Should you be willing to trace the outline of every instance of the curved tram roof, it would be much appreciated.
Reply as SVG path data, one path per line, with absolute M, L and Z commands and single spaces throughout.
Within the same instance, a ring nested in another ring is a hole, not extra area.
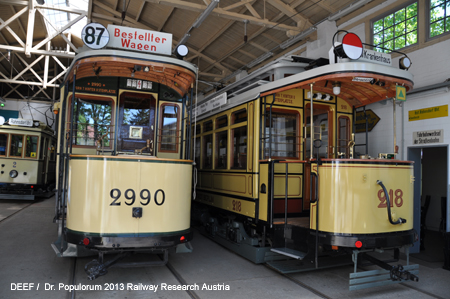
M 265 96 L 286 90 L 295 88 L 310 89 L 310 84 L 313 83 L 313 91 L 324 93 L 333 94 L 333 84 L 337 82 L 341 83 L 341 91 L 338 96 L 346 101 L 353 107 L 359 107 L 363 106 L 396 96 L 396 85 L 400 85 L 405 87 L 407 92 L 413 88 L 413 75 L 407 71 L 391 67 L 365 62 L 353 62 L 344 62 L 322 66 L 261 86 L 261 96 Z M 362 78 L 369 80 L 372 82 L 361 82 Z
M 131 78 L 132 71 L 134 70 L 134 79 L 140 79 L 160 83 L 173 89 L 181 95 L 185 95 L 192 86 L 196 79 L 197 69 L 193 64 L 175 58 L 135 52 L 116 50 L 107 50 L 90 50 L 79 53 L 75 58 L 66 74 L 64 82 L 72 82 L 73 78 L 74 70 L 76 70 L 76 78 L 93 77 L 97 76 L 126 77 Z M 140 70 L 135 70 L 136 66 L 140 66 Z M 148 66 L 148 71 L 143 70 Z

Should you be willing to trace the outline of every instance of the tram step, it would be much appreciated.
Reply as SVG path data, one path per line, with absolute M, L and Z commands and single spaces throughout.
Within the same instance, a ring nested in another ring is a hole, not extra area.
M 302 260 L 306 255 L 306 253 L 302 252 L 292 249 L 284 247 L 280 248 L 272 248 L 271 251 L 275 252 L 282 255 L 288 256 L 293 258 Z

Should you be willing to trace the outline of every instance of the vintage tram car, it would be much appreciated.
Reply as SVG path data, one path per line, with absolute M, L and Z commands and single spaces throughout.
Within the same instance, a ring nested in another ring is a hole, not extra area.
M 369 157 L 367 153 L 358 155 L 355 146 L 354 130 L 356 109 L 364 110 L 366 105 L 396 96 L 396 86 L 404 87 L 406 92 L 413 87 L 413 77 L 407 70 L 355 59 L 337 58 L 335 63 L 333 53 L 332 58 L 315 60 L 295 57 L 290 61 L 283 60 L 272 63 L 211 95 L 197 105 L 197 123 L 192 128 L 192 147 L 197 173 L 193 203 L 193 220 L 202 224 L 206 233 L 220 243 L 256 263 L 266 263 L 284 273 L 327 267 L 353 260 L 356 266 L 363 256 L 390 271 L 366 274 L 352 273 L 351 289 L 359 288 L 408 279 L 417 280 L 418 265 L 407 265 L 403 268 L 395 267 L 367 253 L 378 251 L 393 250 L 396 260 L 401 252 L 409 256 L 409 249 L 417 239 L 413 226 L 413 162 L 398 160 L 394 149 L 375 158 Z
M 176 248 L 178 252 L 191 250 L 190 244 L 193 234 L 190 227 L 192 161 L 185 147 L 190 138 L 186 133 L 186 122 L 190 120 L 185 106 L 191 101 L 198 68 L 192 64 L 173 57 L 122 50 L 102 49 L 81 51 L 75 58 L 67 73 L 61 93 L 61 100 L 55 108 L 59 111 L 60 118 L 59 123 L 57 203 L 55 220 L 59 226 L 59 239 L 52 245 L 58 255 L 64 257 L 80 256 L 98 252 L 99 258 L 85 266 L 90 280 L 106 273 L 107 268 L 132 252 L 144 251 L 164 254 L 162 265 L 168 261 L 168 249 Z M 104 262 L 104 254 L 117 253 L 113 259 Z
M 5 122 L 3 117 L 0 127 L 0 199 L 29 200 L 34 200 L 38 197 L 48 197 L 53 195 L 55 186 L 56 176 L 56 138 L 54 130 L 41 122 L 32 120 L 11 118 Z

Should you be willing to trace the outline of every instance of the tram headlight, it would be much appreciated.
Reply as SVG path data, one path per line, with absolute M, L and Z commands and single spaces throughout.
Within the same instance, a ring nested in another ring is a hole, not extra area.
M 18 174 L 17 170 L 11 170 L 9 174 L 11 178 L 15 178 L 19 175 Z

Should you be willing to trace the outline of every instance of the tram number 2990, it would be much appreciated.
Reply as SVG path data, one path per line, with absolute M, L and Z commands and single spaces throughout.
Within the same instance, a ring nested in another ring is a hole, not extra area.
M 122 193 L 119 189 L 115 188 L 110 191 L 110 196 L 113 200 L 109 206 L 120 206 L 121 204 L 120 198 Z M 125 204 L 130 206 L 134 204 L 136 199 L 136 192 L 132 189 L 127 189 L 124 193 L 125 200 Z M 140 198 L 140 203 L 145 206 L 149 204 L 151 200 L 151 192 L 147 189 L 142 189 L 139 194 Z M 165 193 L 162 189 L 158 189 L 154 194 L 154 201 L 156 205 L 160 206 L 164 204 L 165 200 Z

